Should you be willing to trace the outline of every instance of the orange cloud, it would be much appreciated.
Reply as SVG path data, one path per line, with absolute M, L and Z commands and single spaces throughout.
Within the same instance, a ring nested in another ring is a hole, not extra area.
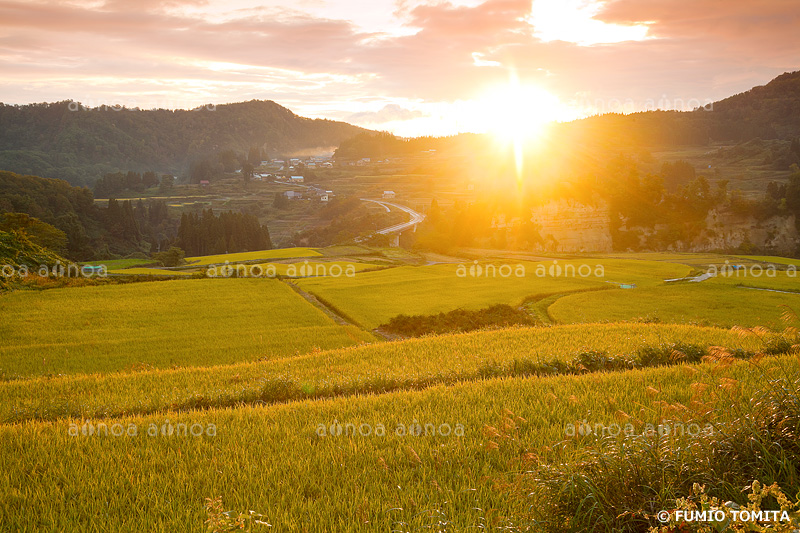
M 336 3 L 342 19 L 323 18 L 299 11 L 298 4 L 247 7 L 227 12 L 224 17 L 198 14 L 219 0 L 147 0 L 143 3 L 112 0 L 102 3 L 0 1 L 0 61 L 3 65 L 0 100 L 8 102 L 121 97 L 148 107 L 149 102 L 221 103 L 255 98 L 274 99 L 298 112 L 342 118 L 364 112 L 363 117 L 397 119 L 396 108 L 369 116 L 387 102 L 408 101 L 431 103 L 467 100 L 508 79 L 512 67 L 522 82 L 538 85 L 568 102 L 632 101 L 639 106 L 651 99 L 717 99 L 765 82 L 781 72 L 798 68 L 796 51 L 800 48 L 799 15 L 795 0 L 769 0 L 757 3 L 733 0 L 722 5 L 716 0 L 616 0 L 606 2 L 595 18 L 604 22 L 628 25 L 647 21 L 652 40 L 589 46 L 560 41 L 542 42 L 535 34 L 536 19 L 531 17 L 531 0 L 488 0 L 475 6 L 446 3 L 397 3 L 397 23 L 409 30 L 396 35 L 365 30 L 348 20 L 348 10 L 364 9 L 363 4 Z

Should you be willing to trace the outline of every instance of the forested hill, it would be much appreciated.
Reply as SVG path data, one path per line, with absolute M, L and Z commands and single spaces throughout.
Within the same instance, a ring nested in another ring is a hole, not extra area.
M 772 139 L 787 139 L 800 136 L 800 71 L 780 75 L 766 85 L 757 87 L 715 103 L 713 112 L 714 118 L 714 128 L 711 132 L 712 137 L 722 140 L 749 140 L 753 138 Z
M 685 112 L 673 111 L 652 111 L 628 114 L 608 114 L 595 116 L 561 125 L 560 129 L 567 139 L 593 145 L 604 145 L 609 148 L 624 146 L 667 147 L 672 146 L 703 145 L 713 142 L 744 142 L 756 139 L 779 139 L 788 140 L 800 136 L 800 71 L 781 75 L 764 86 L 760 86 L 709 105 Z
M 550 131 L 550 137 L 566 147 L 594 147 L 610 150 L 633 147 L 647 148 L 706 145 L 712 142 L 744 142 L 756 139 L 774 139 L 791 140 L 800 136 L 800 71 L 780 75 L 769 83 L 692 111 L 650 111 L 627 114 L 609 113 L 558 125 Z M 396 157 L 431 149 L 440 150 L 476 141 L 465 135 L 447 138 L 420 138 L 406 141 L 387 134 L 364 133 L 342 143 L 336 153 L 337 158 L 347 159 Z
M 19 173 L 64 179 L 76 185 L 92 185 L 97 178 L 107 173 L 119 171 L 154 171 L 179 175 L 185 172 L 192 161 L 227 150 L 245 154 L 253 147 L 265 156 L 276 156 L 304 149 L 337 146 L 344 140 L 366 130 L 341 122 L 300 117 L 274 102 L 253 100 L 248 102 L 202 107 L 195 110 L 145 110 L 107 107 L 87 108 L 70 101 L 19 106 L 0 104 L 0 169 Z

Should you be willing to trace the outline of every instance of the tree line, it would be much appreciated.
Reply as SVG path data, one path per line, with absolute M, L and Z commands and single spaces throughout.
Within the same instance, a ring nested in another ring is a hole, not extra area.
M 126 193 L 141 193 L 148 189 L 157 186 L 163 191 L 167 191 L 171 189 L 174 183 L 174 176 L 166 174 L 159 177 L 155 171 L 148 171 L 141 173 L 130 171 L 126 173 L 118 172 L 105 174 L 104 176 L 97 180 L 93 188 L 95 197 L 100 198 L 110 198 L 117 197 Z
M 209 255 L 263 250 L 273 248 L 268 229 L 265 225 L 260 224 L 258 218 L 253 215 L 231 212 L 223 212 L 216 216 L 210 208 L 198 213 L 185 213 L 181 215 L 180 224 L 177 234 L 176 245 L 185 251 L 188 256 Z

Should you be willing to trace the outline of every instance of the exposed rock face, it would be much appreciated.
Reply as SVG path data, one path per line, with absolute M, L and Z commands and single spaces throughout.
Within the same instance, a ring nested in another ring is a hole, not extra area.
M 750 243 L 757 249 L 782 255 L 793 255 L 796 251 L 800 242 L 800 236 L 796 228 L 794 216 L 781 217 L 775 216 L 761 222 L 751 217 L 743 217 L 728 213 L 721 213 L 711 210 L 706 219 L 706 228 L 699 237 L 690 244 L 690 251 L 707 251 L 733 249 Z
M 542 207 L 532 209 L 532 216 L 531 220 L 537 227 L 540 235 L 544 242 L 538 246 L 538 251 L 571 252 L 612 252 L 612 244 L 608 205 L 601 203 L 597 205 L 587 205 L 568 200 L 550 201 Z
M 690 242 L 675 242 L 667 249 L 691 252 L 705 252 L 738 249 L 751 244 L 754 250 L 790 256 L 795 254 L 800 244 L 800 235 L 796 229 L 794 216 L 782 217 L 776 216 L 761 222 L 753 218 L 711 210 L 706 219 L 706 228 Z M 609 252 L 613 250 L 610 228 L 610 213 L 607 205 L 601 202 L 596 205 L 588 205 L 568 200 L 552 201 L 531 211 L 531 221 L 536 225 L 543 242 L 534 248 L 538 251 L 565 252 Z M 639 233 L 643 248 L 648 237 L 657 231 L 667 229 L 667 225 L 658 225 L 654 228 L 642 228 L 638 227 L 622 228 Z

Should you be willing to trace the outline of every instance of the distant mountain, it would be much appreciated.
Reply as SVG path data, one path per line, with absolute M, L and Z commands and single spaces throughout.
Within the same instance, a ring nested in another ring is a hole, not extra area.
M 146 110 L 106 107 L 86 108 L 72 101 L 24 105 L 0 105 L 0 169 L 19 173 L 66 179 L 73 184 L 90 185 L 99 177 L 108 172 L 153 170 L 162 173 L 183 174 L 194 160 L 228 150 L 246 155 L 254 147 L 265 157 L 288 154 L 298 150 L 336 147 L 344 140 L 367 130 L 346 123 L 327 120 L 303 118 L 274 102 L 253 100 L 241 103 L 201 107 L 196 110 Z
M 785 139 L 800 136 L 800 71 L 782 74 L 764 86 L 759 86 L 715 103 L 711 112 L 706 112 L 711 123 L 709 133 L 714 140 L 724 140 L 747 141 L 755 138 L 770 139 Z M 694 114 L 703 115 L 703 111 L 695 111 Z
M 595 116 L 561 125 L 559 129 L 574 140 L 607 147 L 626 146 L 649 146 L 703 145 L 717 141 L 744 142 L 755 139 L 782 139 L 786 140 L 800 136 L 800 71 L 780 75 L 767 84 L 689 112 L 669 111 L 652 111 L 627 114 L 608 114 Z
M 800 71 L 783 74 L 764 86 L 760 86 L 702 108 L 687 112 L 659 110 L 626 114 L 608 113 L 557 125 L 549 131 L 552 144 L 574 153 L 576 149 L 587 148 L 615 151 L 622 148 L 641 147 L 647 148 L 706 145 L 712 142 L 745 142 L 760 138 L 789 140 L 800 137 Z M 385 133 L 365 132 L 342 143 L 336 153 L 336 157 L 344 159 L 399 157 L 427 150 L 453 149 L 463 145 L 472 146 L 473 151 L 480 148 L 482 136 L 467 134 L 446 138 L 423 137 L 407 141 Z

